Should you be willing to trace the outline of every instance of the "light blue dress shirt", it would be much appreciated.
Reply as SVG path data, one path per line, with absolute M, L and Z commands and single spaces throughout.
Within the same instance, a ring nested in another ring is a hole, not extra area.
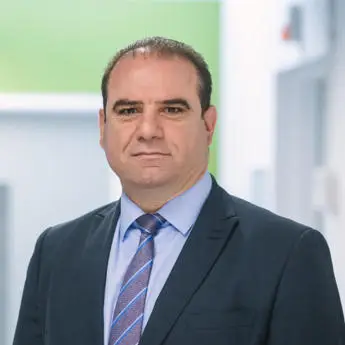
M 166 203 L 158 212 L 171 224 L 160 230 L 154 239 L 155 253 L 147 294 L 144 313 L 143 328 L 145 327 L 153 309 L 155 303 L 187 239 L 203 205 L 208 196 L 212 186 L 212 180 L 210 175 L 207 171 L 200 180 L 187 191 Z M 139 207 L 135 204 L 124 194 L 120 198 L 121 208 L 121 213 L 117 224 L 109 257 L 105 289 L 104 310 L 104 345 L 108 345 L 108 341 L 113 313 L 123 278 L 127 268 L 137 249 L 140 238 L 140 230 L 136 229 L 128 230 L 133 221 L 144 213 Z

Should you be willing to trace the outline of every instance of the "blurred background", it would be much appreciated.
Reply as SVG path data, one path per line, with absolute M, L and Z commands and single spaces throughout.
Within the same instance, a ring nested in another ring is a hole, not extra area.
M 116 50 L 133 41 L 151 35 L 166 36 L 184 41 L 203 54 L 209 64 L 214 80 L 213 103 L 218 106 L 220 119 L 211 154 L 210 170 L 228 191 L 280 214 L 314 227 L 323 233 L 329 243 L 340 293 L 345 306 L 345 54 L 345 2 L 341 0 L 228 0 L 221 1 L 159 0 L 66 1 L 1 1 L 0 8 L 0 344 L 11 345 L 27 267 L 37 237 L 46 227 L 68 220 L 119 197 L 121 190 L 118 179 L 110 171 L 98 142 L 97 112 L 101 106 L 100 81 L 105 66 Z

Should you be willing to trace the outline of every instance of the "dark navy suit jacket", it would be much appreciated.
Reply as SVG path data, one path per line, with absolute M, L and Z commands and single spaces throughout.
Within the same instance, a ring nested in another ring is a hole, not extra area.
M 213 181 L 212 190 L 180 255 L 158 298 L 139 345 L 345 345 L 345 332 L 344 319 L 328 247 L 322 235 L 316 231 L 274 214 L 228 194 Z M 103 345 L 103 306 L 108 257 L 119 213 L 119 203 L 115 202 L 67 223 L 50 228 L 39 237 L 28 270 L 14 341 L 14 345 Z

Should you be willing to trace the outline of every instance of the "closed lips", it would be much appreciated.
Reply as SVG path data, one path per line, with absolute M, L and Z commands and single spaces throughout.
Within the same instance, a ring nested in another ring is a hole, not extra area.
M 146 156 L 154 155 L 165 155 L 163 156 L 169 155 L 164 153 L 158 152 L 139 152 L 141 153 L 136 153 L 132 155 L 134 156 L 148 155 Z

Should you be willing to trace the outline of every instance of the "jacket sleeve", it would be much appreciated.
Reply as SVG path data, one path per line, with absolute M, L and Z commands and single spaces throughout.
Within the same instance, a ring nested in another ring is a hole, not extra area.
M 323 236 L 315 230 L 307 229 L 299 239 L 288 259 L 281 277 L 272 314 L 268 337 L 268 345 L 345 345 L 345 333 L 344 318 L 339 295 L 334 275 L 329 248 Z
M 44 345 L 42 330 L 43 331 L 42 321 L 39 314 L 39 291 L 38 289 L 40 277 L 40 264 L 44 239 L 47 232 L 47 230 L 41 234 L 36 243 L 36 245 L 28 267 L 26 279 L 23 292 L 19 314 L 14 337 L 13 345 Z

